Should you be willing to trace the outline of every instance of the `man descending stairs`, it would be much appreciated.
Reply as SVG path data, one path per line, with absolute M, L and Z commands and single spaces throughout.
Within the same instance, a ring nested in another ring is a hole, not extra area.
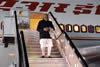
M 41 52 L 39 40 L 39 33 L 37 31 L 33 30 L 24 30 L 24 34 L 26 47 L 28 56 L 29 62 L 30 67 L 67 67 L 67 63 L 65 62 L 64 58 L 62 58 L 57 48 L 56 49 L 56 45 L 54 45 L 54 46 L 51 53 L 52 58 L 40 58 L 41 56 Z M 46 53 L 47 55 L 47 51 L 46 49 Z

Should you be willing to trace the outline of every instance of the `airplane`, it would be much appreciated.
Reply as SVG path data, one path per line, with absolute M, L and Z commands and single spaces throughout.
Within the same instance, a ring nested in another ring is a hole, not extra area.
M 0 66 L 3 67 L 48 67 L 52 66 L 53 67 L 99 67 L 100 65 L 100 51 L 99 47 L 100 39 L 100 22 L 99 24 L 100 18 L 99 20 L 100 14 L 100 1 L 98 0 L 74 0 L 52 0 L 54 1 L 48 0 L 23 0 L 0 0 L 0 44 Z M 42 20 L 45 15 L 48 15 L 48 19 L 53 23 L 55 29 L 54 33 L 55 31 L 54 46 L 55 46 L 52 50 L 52 54 L 53 58 L 44 58 L 46 59 L 39 58 L 41 54 L 39 47 L 39 33 L 36 31 L 37 27 L 39 21 Z

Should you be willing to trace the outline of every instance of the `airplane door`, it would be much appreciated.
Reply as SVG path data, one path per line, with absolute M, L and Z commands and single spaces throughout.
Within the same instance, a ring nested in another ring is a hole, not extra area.
M 45 15 L 46 14 L 36 13 L 31 13 L 30 16 L 30 29 L 35 30 L 37 29 L 38 24 L 40 20 L 42 20 Z

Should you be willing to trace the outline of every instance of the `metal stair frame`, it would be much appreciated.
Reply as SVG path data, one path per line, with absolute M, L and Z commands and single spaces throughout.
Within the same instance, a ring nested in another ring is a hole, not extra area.
M 66 62 L 67 64 L 68 62 L 68 66 L 71 67 L 88 67 L 87 63 L 86 62 L 83 57 L 82 57 L 77 49 L 74 44 L 70 44 L 73 42 L 71 40 L 67 40 L 71 38 L 67 37 L 69 38 L 65 38 L 68 36 L 63 30 L 62 31 L 59 25 L 54 17 L 51 12 L 48 14 L 48 16 L 50 21 L 52 21 L 52 23 L 54 26 L 56 34 L 55 37 L 56 35 L 56 44 L 62 56 L 65 58 Z

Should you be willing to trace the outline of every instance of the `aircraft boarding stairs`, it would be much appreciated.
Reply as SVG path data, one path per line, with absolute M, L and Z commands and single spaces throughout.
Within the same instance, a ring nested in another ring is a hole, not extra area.
M 67 63 L 65 62 L 64 57 L 63 59 L 59 52 L 56 46 L 55 44 L 52 50 L 52 54 L 51 52 L 52 56 L 52 58 L 39 58 L 41 57 L 41 53 L 39 41 L 39 33 L 37 31 L 33 30 L 25 30 L 24 33 L 25 40 L 27 52 L 28 56 L 29 64 L 30 67 L 67 67 Z
M 88 67 L 87 62 L 86 64 L 85 60 L 81 55 L 70 39 L 67 34 L 62 31 L 59 25 L 56 20 L 53 16 L 52 13 L 50 13 L 48 14 L 49 20 L 51 20 L 53 25 L 55 29 L 54 33 L 56 34 L 54 34 L 55 38 L 53 39 L 54 45 L 54 46 L 51 53 L 52 58 L 40 58 L 41 54 L 40 46 L 39 41 L 39 32 L 38 32 L 35 30 L 23 30 L 24 34 L 24 38 L 26 46 L 26 50 L 28 58 L 29 66 L 30 67 Z M 53 36 L 52 34 L 51 36 Z
M 26 46 L 27 54 L 28 57 L 29 67 L 84 67 L 82 63 L 82 60 L 81 62 L 79 58 L 78 60 L 78 58 L 74 52 L 74 48 L 73 50 L 68 43 L 67 41 L 66 44 L 67 42 L 66 46 L 62 44 L 61 43 L 61 42 L 65 42 L 66 41 L 60 39 L 62 38 L 61 37 L 57 38 L 59 39 L 62 41 L 56 40 L 55 40 L 53 44 L 54 46 L 51 53 L 52 58 L 40 58 L 41 56 L 41 51 L 39 41 L 39 32 L 38 32 L 34 30 L 23 30 L 24 34 L 24 38 Z M 47 49 L 46 52 L 47 54 Z
M 17 16 L 15 11 L 16 30 L 17 34 L 18 51 L 19 55 L 18 53 L 19 60 L 18 58 L 19 63 L 18 61 L 18 66 L 16 67 L 88 67 L 88 66 L 85 60 L 81 55 L 78 50 L 72 42 L 66 33 L 62 31 L 59 25 L 56 20 L 52 14 L 53 13 L 49 13 L 48 16 L 49 20 L 53 22 L 52 23 L 55 29 L 54 34 L 55 32 L 54 36 L 56 37 L 52 40 L 54 41 L 54 46 L 51 53 L 52 58 L 40 58 L 41 54 L 40 46 L 39 41 L 39 32 L 38 32 L 34 30 L 23 30 L 19 33 L 17 21 Z

